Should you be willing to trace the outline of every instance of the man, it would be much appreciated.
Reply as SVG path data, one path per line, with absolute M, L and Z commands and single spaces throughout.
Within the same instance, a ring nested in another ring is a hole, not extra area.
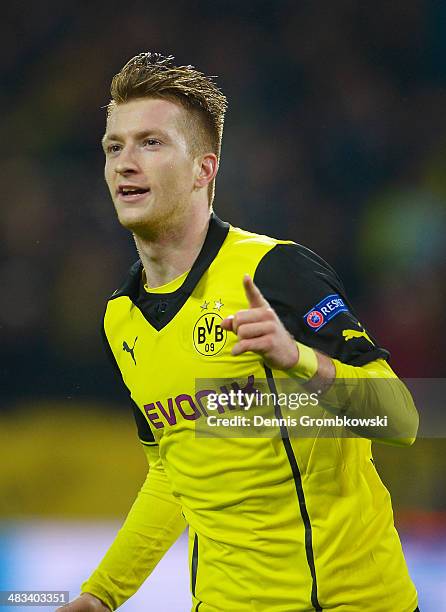
M 62 609 L 68 612 L 116 609 L 135 592 L 188 524 L 189 528 L 189 560 L 194 612 L 302 612 L 312 610 L 391 612 L 413 612 L 417 607 L 417 595 L 408 573 L 393 521 L 390 499 L 374 468 L 369 438 L 376 437 L 376 428 L 361 428 L 362 437 L 293 436 L 282 418 L 284 409 L 275 402 L 273 409 L 278 424 L 271 436 L 198 436 L 196 429 L 210 414 L 208 399 L 214 389 L 201 386 L 197 380 L 229 380 L 246 392 L 263 379 L 275 397 L 281 384 L 301 385 L 320 394 L 321 402 L 335 415 L 387 414 L 392 424 L 390 442 L 406 445 L 414 440 L 419 420 L 410 395 L 387 364 L 388 353 L 376 344 L 359 322 L 334 271 L 316 255 L 300 245 L 246 232 L 221 221 L 212 211 L 215 179 L 218 168 L 226 100 L 212 80 L 190 66 L 175 67 L 172 58 L 146 52 L 131 59 L 113 79 L 104 140 L 105 176 L 121 225 L 133 233 L 140 259 L 131 269 L 123 286 L 109 300 L 104 320 L 105 339 L 133 400 L 139 435 L 149 462 L 148 476 L 125 522 L 101 563 L 82 587 L 82 595 Z M 220 404 L 217 414 L 230 416 L 232 408 Z M 366 382 L 353 387 L 341 383 L 347 379 Z M 159 609 L 148 601 L 147 609 Z

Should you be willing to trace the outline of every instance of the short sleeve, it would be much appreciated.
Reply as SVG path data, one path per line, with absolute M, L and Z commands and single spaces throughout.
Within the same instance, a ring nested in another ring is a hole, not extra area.
M 378 344 L 377 340 L 367 331 L 363 321 L 359 318 L 347 296 L 342 283 L 335 271 L 321 258 L 309 249 L 294 243 L 276 245 L 260 261 L 254 276 L 254 281 L 295 339 L 338 360 L 351 365 L 360 366 L 380 358 L 388 359 L 390 353 Z

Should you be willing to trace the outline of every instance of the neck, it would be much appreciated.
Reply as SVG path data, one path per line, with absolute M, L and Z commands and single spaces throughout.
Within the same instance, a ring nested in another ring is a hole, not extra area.
M 176 278 L 191 268 L 202 247 L 208 230 L 210 215 L 209 208 L 194 212 L 194 217 L 187 222 L 168 228 L 162 234 L 151 240 L 134 234 L 135 243 L 144 269 L 148 286 L 155 288 L 161 286 Z

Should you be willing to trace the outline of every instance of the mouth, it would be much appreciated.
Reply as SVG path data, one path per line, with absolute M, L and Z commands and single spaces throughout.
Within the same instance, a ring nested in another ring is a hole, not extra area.
M 116 189 L 116 194 L 119 200 L 126 202 L 133 202 L 138 201 L 144 198 L 150 192 L 150 188 L 147 188 L 129 185 L 121 185 Z

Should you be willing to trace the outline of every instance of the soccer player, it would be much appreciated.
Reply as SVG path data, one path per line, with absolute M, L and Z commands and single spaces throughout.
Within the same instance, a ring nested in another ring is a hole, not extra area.
M 370 447 L 377 430 L 364 425 L 357 436 L 292 436 L 277 402 L 273 408 L 278 424 L 272 436 L 198 436 L 195 429 L 211 414 L 206 400 L 215 389 L 200 387 L 196 380 L 229 380 L 244 391 L 265 379 L 272 394 L 285 382 L 319 391 L 322 404 L 337 416 L 386 415 L 392 424 L 389 442 L 409 446 L 417 436 L 418 416 L 409 392 L 387 363 L 388 353 L 362 327 L 335 271 L 315 253 L 298 244 L 244 231 L 218 219 L 212 209 L 227 99 L 211 79 L 191 66 L 175 66 L 173 58 L 144 52 L 130 60 L 113 79 L 103 146 L 105 154 L 105 176 L 120 223 L 133 234 L 139 255 L 123 285 L 109 299 L 103 324 L 106 343 L 132 399 L 139 434 L 149 465 L 147 477 L 123 525 L 98 567 L 82 585 L 82 594 L 63 608 L 66 612 L 116 609 L 134 593 L 185 528 L 189 526 L 189 561 L 193 612 L 296 612 L 330 610 L 334 612 L 414 612 L 417 608 L 417 594 L 408 572 L 393 518 L 390 498 L 375 469 Z M 220 403 L 216 415 L 231 416 L 233 407 Z M 344 380 L 359 381 L 355 387 L 341 386 Z M 147 602 L 147 610 L 158 610 L 157 603 Z

